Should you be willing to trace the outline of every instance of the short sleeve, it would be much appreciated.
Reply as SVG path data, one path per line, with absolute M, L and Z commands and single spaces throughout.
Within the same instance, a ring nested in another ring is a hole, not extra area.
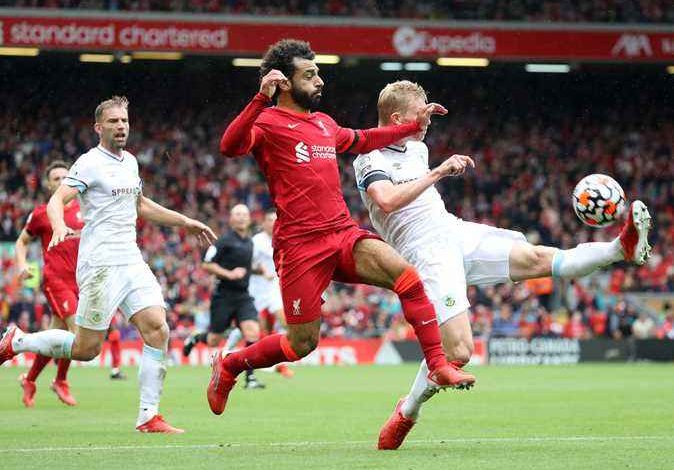
M 65 179 L 63 180 L 63 184 L 77 188 L 81 194 L 94 184 L 96 174 L 95 167 L 87 162 L 83 155 L 74 163 Z
M 204 256 L 204 257 L 203 261 L 208 263 L 213 262 L 213 260 L 217 254 L 218 250 L 216 246 L 215 245 L 211 245 L 207 250 Z
M 37 235 L 38 231 L 39 231 L 37 225 L 37 220 L 34 216 L 34 212 L 31 212 L 28 217 L 26 221 L 25 227 L 24 227 L 27 233 L 33 237 Z
M 390 167 L 384 155 L 380 151 L 376 150 L 372 152 L 358 156 L 353 163 L 355 171 L 357 185 L 359 190 L 366 191 L 369 185 L 376 181 L 385 180 L 391 180 Z

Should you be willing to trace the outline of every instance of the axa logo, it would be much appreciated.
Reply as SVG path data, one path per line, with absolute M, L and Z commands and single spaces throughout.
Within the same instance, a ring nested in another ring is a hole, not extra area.
M 629 57 L 652 56 L 653 52 L 649 36 L 644 34 L 630 34 L 624 33 L 620 37 L 611 50 L 613 56 L 623 55 Z
M 301 307 L 300 309 L 301 298 L 299 298 L 294 300 L 293 301 L 293 315 L 298 316 L 302 315 L 301 314 Z
M 295 147 L 296 157 L 296 163 L 306 163 L 310 162 L 310 158 L 308 146 L 303 142 L 300 141 Z

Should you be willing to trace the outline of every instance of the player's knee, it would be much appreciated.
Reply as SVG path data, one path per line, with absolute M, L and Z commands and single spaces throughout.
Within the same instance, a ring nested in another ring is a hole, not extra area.
M 84 361 L 88 361 L 92 360 L 100 354 L 102 348 L 102 344 L 97 342 L 86 344 L 79 344 L 76 342 L 74 342 L 71 354 L 71 359 L 75 360 Z
M 157 321 L 146 324 L 143 329 L 142 334 L 145 343 L 156 348 L 161 348 L 168 342 L 169 336 L 169 328 L 166 321 Z
M 319 339 L 317 335 L 304 335 L 300 336 L 294 335 L 289 335 L 289 341 L 291 346 L 293 350 L 300 358 L 306 356 L 316 349 Z

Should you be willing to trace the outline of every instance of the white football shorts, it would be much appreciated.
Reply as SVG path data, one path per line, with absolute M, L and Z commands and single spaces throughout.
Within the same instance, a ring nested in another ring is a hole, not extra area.
M 76 317 L 76 325 L 89 329 L 103 331 L 108 329 L 112 318 L 118 307 L 128 320 L 137 312 L 147 307 L 158 306 L 164 308 L 165 304 L 159 283 L 147 264 L 143 262 L 128 265 L 106 266 L 91 266 L 86 263 L 77 269 L 77 281 L 79 288 L 79 299 Z
M 274 279 L 263 284 L 257 284 L 249 290 L 250 295 L 254 298 L 254 304 L 258 313 L 266 309 L 267 309 L 269 313 L 274 313 L 283 310 L 283 304 L 280 287 L 278 279 Z
M 444 236 L 435 237 L 427 243 L 419 245 L 412 251 L 404 255 L 417 269 L 424 285 L 426 292 L 433 304 L 440 324 L 467 310 L 470 306 L 467 296 L 467 286 L 491 285 L 510 281 L 509 258 L 513 244 L 518 241 L 527 242 L 523 233 L 457 219 Z

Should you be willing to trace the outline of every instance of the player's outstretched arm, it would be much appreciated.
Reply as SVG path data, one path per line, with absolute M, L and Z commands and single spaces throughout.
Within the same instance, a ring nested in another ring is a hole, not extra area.
M 278 86 L 287 79 L 279 70 L 272 70 L 262 78 L 259 91 L 252 100 L 236 118 L 232 121 L 223 134 L 220 141 L 220 151 L 224 156 L 235 157 L 248 154 L 256 143 L 256 141 L 262 138 L 261 134 L 254 126 L 255 121 L 259 114 L 272 102 L 272 98 Z
M 449 176 L 457 176 L 463 174 L 468 166 L 475 167 L 474 161 L 469 156 L 461 155 L 454 155 L 419 179 L 401 184 L 395 185 L 389 180 L 380 180 L 372 182 L 366 189 L 367 193 L 378 206 L 386 213 L 392 212 L 408 205 L 421 195 L 424 191 L 444 177 Z
M 19 278 L 22 280 L 32 279 L 33 275 L 28 268 L 27 261 L 27 256 L 28 246 L 32 242 L 33 238 L 27 231 L 25 227 L 21 232 L 15 244 L 15 258 L 17 269 L 19 273 Z
M 74 230 L 66 226 L 64 218 L 64 207 L 79 194 L 79 190 L 75 188 L 62 183 L 51 197 L 47 205 L 47 213 L 53 232 L 52 238 L 48 246 L 49 250 L 63 241 L 68 237 L 75 234 Z
M 339 153 L 347 152 L 362 154 L 391 145 L 405 138 L 419 133 L 427 128 L 430 123 L 431 115 L 442 115 L 447 114 L 447 110 L 443 106 L 436 103 L 430 103 L 418 112 L 416 121 L 398 125 L 393 125 L 355 131 L 343 128 L 338 131 L 337 140 Z
M 177 212 L 166 208 L 155 202 L 145 196 L 141 195 L 139 201 L 138 210 L 139 216 L 150 221 L 161 225 L 181 227 L 186 229 L 192 235 L 196 236 L 200 244 L 207 246 L 216 240 L 214 232 L 206 225 Z

